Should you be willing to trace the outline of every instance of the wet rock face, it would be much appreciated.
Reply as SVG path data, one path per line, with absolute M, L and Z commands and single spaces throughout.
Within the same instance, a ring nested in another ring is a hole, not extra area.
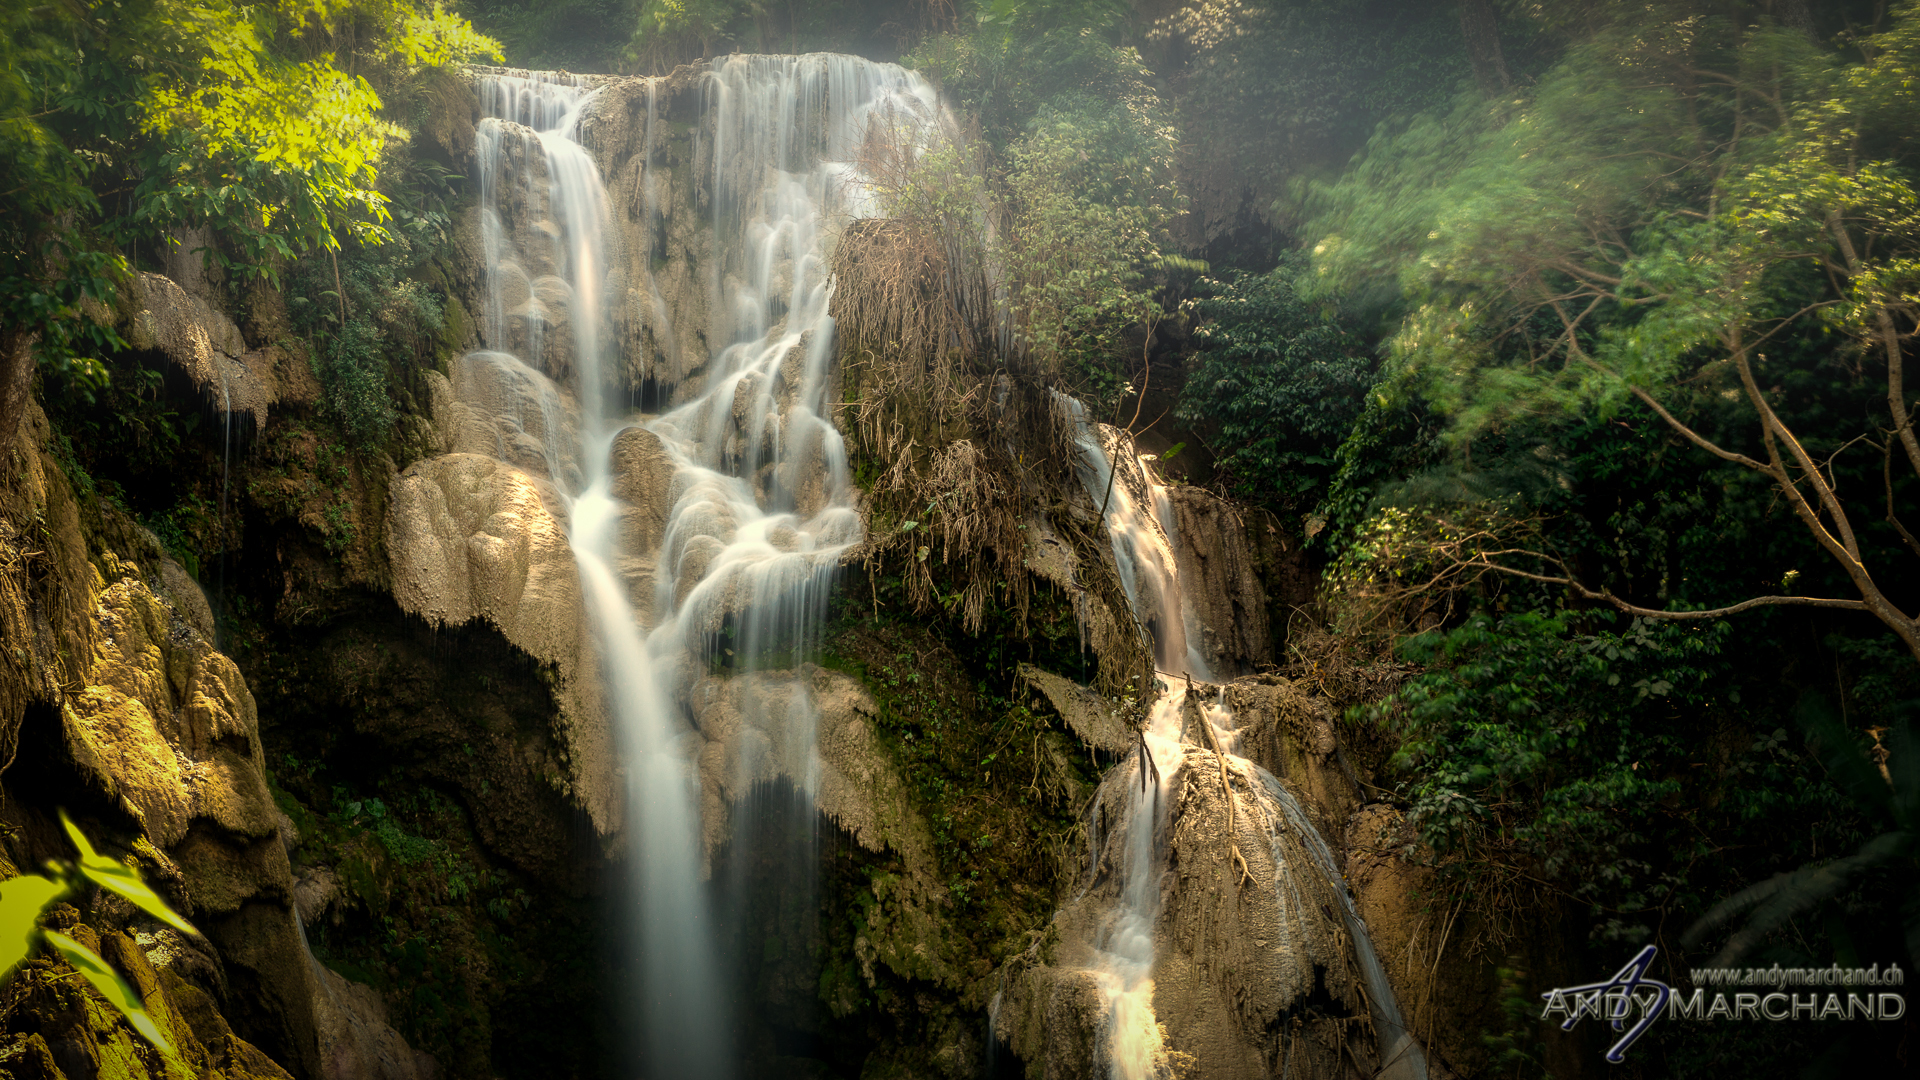
M 1163 1045 L 1153 1064 L 1158 1078 L 1269 1078 L 1287 1069 L 1294 1075 L 1339 1077 L 1375 1057 L 1363 993 L 1353 971 L 1337 896 L 1307 848 L 1305 838 L 1255 772 L 1231 757 L 1225 777 L 1233 792 L 1231 811 L 1218 760 L 1209 750 L 1187 747 L 1154 843 L 1166 869 L 1157 883 L 1161 906 L 1153 930 L 1152 1007 Z M 1069 893 L 1073 897 L 1028 954 L 1006 965 L 994 1031 L 1041 1076 L 1101 1078 L 1108 1071 L 1109 1007 L 1100 983 L 1127 856 L 1120 826 L 1138 779 L 1125 764 L 1102 786 L 1093 814 L 1102 844 Z
M 1267 598 L 1247 536 L 1244 509 L 1203 489 L 1182 485 L 1166 489 L 1176 520 L 1176 553 L 1185 594 L 1203 628 L 1203 653 L 1215 672 L 1227 676 L 1250 673 L 1273 662 L 1273 635 L 1268 621 Z
M 623 376 L 632 387 L 652 382 L 666 389 L 682 384 L 702 370 L 709 354 L 711 268 L 716 267 L 715 235 L 705 214 L 712 182 L 710 157 L 697 153 L 693 134 L 702 122 L 702 65 L 691 65 L 658 80 L 610 79 L 583 125 L 582 140 L 602 163 L 619 255 L 611 268 L 612 324 L 627 361 Z
M 99 1078 L 142 1080 L 179 1076 L 179 1072 L 77 980 L 50 959 L 29 960 L 11 978 L 10 1038 L 0 1047 L 0 1067 L 19 1080 L 95 1080 Z M 198 1075 L 235 1080 L 292 1080 L 289 1073 L 253 1044 L 235 1035 L 212 997 L 166 964 L 165 950 L 146 950 L 147 935 L 134 936 L 113 930 L 97 931 L 85 923 L 71 922 L 62 931 L 91 948 L 122 974 L 140 997 L 159 1031 L 173 1045 L 179 1062 Z M 69 906 L 58 920 L 67 921 L 76 914 Z
M 451 453 L 409 466 L 392 484 L 386 526 L 387 544 L 393 566 L 394 595 L 401 607 L 437 626 L 461 626 L 478 620 L 492 625 L 532 658 L 554 669 L 569 773 L 565 780 L 575 798 L 605 836 L 617 832 L 622 796 L 615 779 L 611 733 L 605 720 L 593 653 L 584 628 L 578 572 L 562 518 L 565 504 L 550 483 L 493 457 L 477 453 Z
M 917 876 L 932 873 L 932 844 L 923 820 L 914 810 L 905 782 L 874 729 L 877 706 L 856 679 L 808 663 L 795 670 L 755 673 L 728 678 L 705 678 L 693 684 L 687 696 L 692 717 L 704 745 L 698 757 L 705 799 L 701 808 L 708 855 L 728 838 L 731 807 L 745 800 L 752 788 L 783 780 L 809 795 L 820 812 L 866 850 L 899 854 Z M 795 724 L 795 718 L 810 713 L 818 717 L 812 724 Z
M 66 752 L 99 789 L 131 811 L 155 846 L 169 850 L 183 843 L 191 827 L 202 822 L 246 843 L 276 836 L 277 818 L 266 784 L 254 701 L 232 660 L 217 652 L 175 609 L 136 578 L 122 578 L 100 592 L 95 613 L 99 629 L 87 686 L 69 696 L 61 715 Z M 210 879 L 203 890 L 209 897 L 230 895 L 232 887 Z M 265 881 L 279 884 L 275 868 L 265 867 Z

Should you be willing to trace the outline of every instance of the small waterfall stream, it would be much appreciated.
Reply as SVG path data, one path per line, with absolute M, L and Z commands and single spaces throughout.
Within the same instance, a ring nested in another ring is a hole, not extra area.
M 1143 756 L 1136 754 L 1110 772 L 1102 787 L 1124 786 L 1119 900 L 1094 947 L 1098 964 L 1090 973 L 1106 1003 L 1105 1060 L 1111 1080 L 1152 1080 L 1169 1074 L 1168 1049 L 1154 1011 L 1155 944 L 1167 861 L 1164 848 L 1176 779 L 1191 747 L 1219 746 L 1225 770 L 1257 779 L 1256 802 L 1247 812 L 1273 846 L 1283 910 L 1303 910 L 1278 842 L 1284 829 L 1303 841 L 1316 871 L 1332 885 L 1365 987 L 1380 1054 L 1378 1076 L 1401 1080 L 1426 1080 L 1425 1055 L 1411 1035 L 1333 854 L 1292 793 L 1266 770 L 1239 755 L 1236 722 L 1222 692 L 1206 693 L 1214 677 L 1203 654 L 1201 631 L 1181 586 L 1174 542 L 1176 525 L 1168 494 L 1117 431 L 1089 420 L 1081 403 L 1060 395 L 1055 401 L 1074 423 L 1079 478 L 1097 508 L 1103 508 L 1119 575 L 1135 617 L 1150 636 L 1163 689 L 1154 700 L 1142 736 Z M 1212 731 L 1190 730 L 1196 720 Z M 1096 830 L 1090 848 L 1101 847 Z M 1211 698 L 1188 702 L 1190 694 Z
M 480 74 L 483 114 L 476 141 L 482 192 L 486 349 L 461 358 L 455 378 L 506 388 L 497 457 L 550 480 L 563 508 L 611 717 L 627 769 L 627 834 L 634 868 L 647 1076 L 721 1078 L 733 1072 L 734 1033 L 708 881 L 713 847 L 725 837 L 725 818 L 715 821 L 712 767 L 747 777 L 781 776 L 804 797 L 809 838 L 819 763 L 804 687 L 785 708 L 775 735 L 724 746 L 691 727 L 681 698 L 719 650 L 746 671 L 773 649 L 799 656 L 812 644 L 840 558 L 863 534 L 852 500 L 845 444 L 825 414 L 833 341 L 827 255 L 838 225 L 867 205 L 854 161 L 869 115 L 882 108 L 912 123 L 936 123 L 939 107 L 927 83 L 899 67 L 846 56 L 724 56 L 705 75 L 704 153 L 711 153 L 713 264 L 707 267 L 709 356 L 684 358 L 694 375 L 671 388 L 673 407 L 658 415 L 624 414 L 616 405 L 634 398 L 608 295 L 619 261 L 653 254 L 618 251 L 605 185 L 589 147 L 595 80 L 565 74 L 493 71 Z M 641 217 L 651 225 L 662 212 L 653 175 L 654 81 L 648 81 Z M 690 338 L 655 292 L 645 310 L 654 340 L 683 343 Z M 638 524 L 642 488 L 669 504 L 657 536 Z

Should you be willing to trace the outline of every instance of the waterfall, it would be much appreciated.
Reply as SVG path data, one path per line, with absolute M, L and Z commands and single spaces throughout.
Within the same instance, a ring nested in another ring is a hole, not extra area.
M 1164 690 L 1155 698 L 1142 737 L 1141 751 L 1109 773 L 1095 807 L 1110 804 L 1116 784 L 1121 791 L 1118 900 L 1093 944 L 1096 962 L 1090 973 L 1105 1001 L 1105 1045 L 1096 1049 L 1112 1080 L 1149 1080 L 1170 1074 L 1169 1052 L 1153 1006 L 1156 929 L 1161 916 L 1162 879 L 1168 868 L 1164 848 L 1176 778 L 1192 747 L 1219 746 L 1221 759 L 1204 753 L 1205 765 L 1257 780 L 1248 814 L 1273 848 L 1273 864 L 1281 869 L 1274 883 L 1284 911 L 1302 913 L 1309 907 L 1299 895 L 1280 845 L 1284 831 L 1302 840 L 1315 871 L 1333 887 L 1363 981 L 1380 1052 L 1380 1076 L 1401 1080 L 1426 1080 L 1424 1053 L 1408 1031 L 1369 936 L 1332 853 L 1294 796 L 1265 769 L 1232 752 L 1239 747 L 1235 719 L 1222 691 L 1200 702 L 1213 678 L 1203 652 L 1199 624 L 1181 587 L 1174 543 L 1176 527 L 1168 494 L 1118 431 L 1088 420 L 1081 403 L 1060 394 L 1055 401 L 1074 424 L 1078 478 L 1098 509 L 1102 507 L 1119 576 L 1135 618 L 1151 639 Z M 1090 829 L 1090 847 L 1097 867 L 1101 844 L 1098 829 Z M 1210 730 L 1192 731 L 1196 721 Z
M 820 767 L 804 683 L 789 692 L 758 742 L 695 728 L 683 698 L 717 653 L 747 671 L 778 649 L 799 657 L 814 644 L 832 578 L 844 553 L 862 538 L 843 440 L 826 412 L 834 345 L 828 248 L 844 221 L 870 205 L 854 161 L 871 115 L 932 125 L 940 114 L 930 85 L 899 67 L 846 56 L 724 56 L 704 74 L 703 117 L 693 144 L 710 159 L 712 262 L 706 268 L 706 325 L 680 328 L 656 289 L 641 306 L 653 338 L 681 350 L 703 337 L 708 351 L 669 373 L 672 408 L 658 416 L 622 413 L 632 378 L 612 312 L 622 269 L 651 259 L 651 227 L 663 213 L 653 172 L 656 81 L 647 80 L 640 216 L 646 227 L 639 252 L 620 249 L 602 173 L 588 147 L 601 80 L 555 73 L 479 71 L 483 115 L 476 137 L 485 275 L 484 349 L 458 362 L 454 386 L 462 398 L 485 394 L 495 406 L 497 458 L 549 481 L 562 506 L 605 697 L 627 772 L 626 832 L 638 900 L 633 919 L 643 960 L 639 976 L 647 1075 L 710 1078 L 730 1075 L 735 1031 L 718 953 L 716 917 L 707 882 L 714 848 L 727 837 L 720 789 L 737 790 L 743 778 L 783 777 L 803 796 L 807 838 Z

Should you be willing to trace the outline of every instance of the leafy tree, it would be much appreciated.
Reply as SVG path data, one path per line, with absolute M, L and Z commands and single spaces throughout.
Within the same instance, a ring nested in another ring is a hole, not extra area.
M 1540 418 L 1567 417 L 1592 408 L 1613 416 L 1634 401 L 1696 447 L 1765 477 L 1843 574 L 1850 596 L 1800 596 L 1787 589 L 1704 611 L 1645 607 L 1588 584 L 1565 560 L 1490 560 L 1492 570 L 1541 580 L 1645 618 L 1700 619 L 1777 604 L 1870 611 L 1920 657 L 1920 627 L 1884 589 L 1894 533 L 1920 555 L 1895 513 L 1894 461 L 1920 475 L 1903 372 L 1903 343 L 1914 331 L 1920 199 L 1910 184 L 1912 77 L 1920 17 L 1909 3 L 1857 62 L 1839 63 L 1795 33 L 1701 21 L 1632 28 L 1582 47 L 1517 103 L 1466 97 L 1450 116 L 1424 118 L 1380 138 L 1367 161 L 1323 197 L 1329 235 L 1316 254 L 1330 281 L 1396 275 L 1413 308 L 1393 343 L 1396 361 L 1449 416 L 1456 446 Z M 1797 427 L 1779 388 L 1801 363 L 1835 381 L 1876 366 L 1887 387 L 1878 425 L 1826 415 Z M 1828 470 L 1844 446 L 1868 444 L 1885 453 L 1886 533 L 1876 536 L 1860 519 L 1880 493 L 1842 492 Z M 1750 427 L 1711 436 L 1700 425 L 1732 401 L 1746 406 Z
M 736 22 L 749 15 L 764 15 L 764 6 L 747 0 L 646 0 L 640 8 L 628 51 L 629 61 L 660 74 L 680 63 L 715 54 L 716 45 L 728 38 Z
M 424 7 L 415 0 L 262 0 L 127 0 L 111 5 L 9 6 L 4 25 L 5 66 L 0 81 L 0 183 L 6 203 L 0 248 L 0 434 L 11 434 L 37 366 L 87 397 L 106 384 L 99 359 L 124 346 L 104 318 L 129 267 L 125 255 L 174 243 L 179 229 L 205 227 L 219 239 L 204 252 L 239 278 L 275 278 L 283 262 L 305 251 L 337 251 L 343 237 L 371 245 L 385 240 L 392 215 L 377 184 L 379 164 L 405 132 L 388 116 L 374 80 L 402 99 L 438 71 L 499 50 L 439 3 Z
M 1186 224 L 1193 239 L 1206 245 L 1234 241 L 1256 219 L 1290 229 L 1299 225 L 1294 187 L 1299 178 L 1335 173 L 1364 143 L 1379 122 L 1448 102 L 1469 67 L 1452 5 L 1385 0 L 1285 0 L 1257 4 L 1244 0 L 1204 0 L 1177 6 L 1145 30 L 1145 53 L 1166 79 L 1180 113 L 1187 155 L 1182 165 L 1196 186 L 1212 195 Z
M 1069 92 L 1043 106 L 1028 132 L 1010 146 L 1007 186 L 1013 223 L 1004 242 L 1017 314 L 1017 347 L 1035 357 L 1044 368 L 1064 373 L 1082 395 L 1110 408 L 1118 403 L 1128 367 L 1122 334 L 1135 325 L 1155 323 L 1163 314 L 1146 274 L 1168 261 L 1161 249 L 1165 226 L 1180 201 L 1173 178 L 1172 133 L 1155 114 L 1152 95 L 1143 88 L 1117 102 Z
M 1351 431 L 1374 377 L 1374 365 L 1361 348 L 1362 341 L 1333 315 L 1330 304 L 1312 304 L 1300 296 L 1293 278 L 1305 269 L 1304 260 L 1292 258 L 1270 274 L 1204 278 L 1196 286 L 1201 295 L 1184 303 L 1182 312 L 1195 321 L 1196 352 L 1174 414 L 1183 421 L 1219 424 L 1221 466 L 1233 473 L 1244 496 L 1302 512 L 1311 510 L 1324 494 L 1334 466 L 1333 453 Z
M 114 278 L 126 272 L 118 256 L 91 248 L 81 224 L 98 210 L 98 201 L 86 184 L 86 163 L 72 154 L 48 121 L 55 110 L 43 73 L 69 56 L 70 48 L 62 33 L 75 19 L 61 6 L 42 16 L 22 5 L 8 5 L 0 19 L 0 179 L 0 445 L 10 441 L 26 405 L 36 364 L 45 365 L 89 392 L 104 382 L 99 356 L 122 343 L 112 331 L 82 314 L 88 303 L 103 305 L 114 295 Z

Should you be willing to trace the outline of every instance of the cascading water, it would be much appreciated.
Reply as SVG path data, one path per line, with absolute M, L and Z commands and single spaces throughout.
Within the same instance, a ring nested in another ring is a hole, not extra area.
M 869 119 L 880 109 L 915 125 L 939 122 L 935 94 L 922 79 L 897 67 L 845 56 L 731 57 L 716 60 L 705 77 L 702 137 L 711 153 L 713 262 L 708 268 L 704 357 L 684 355 L 688 334 L 655 289 L 639 305 L 653 342 L 670 342 L 681 369 L 664 373 L 674 407 L 659 416 L 620 416 L 614 408 L 635 381 L 611 327 L 621 271 L 648 262 L 660 205 L 653 169 L 654 82 L 648 81 L 639 251 L 619 251 L 605 186 L 589 149 L 596 92 L 589 79 L 561 74 L 485 71 L 480 77 L 483 119 L 476 142 L 482 189 L 486 350 L 461 358 L 454 382 L 483 385 L 499 407 L 495 457 L 549 481 L 562 509 L 628 781 L 626 831 L 635 868 L 647 1076 L 710 1078 L 730 1073 L 732 1030 L 706 878 L 716 838 L 715 786 L 732 790 L 769 775 L 783 778 L 811 802 L 820 767 L 804 684 L 783 697 L 766 737 L 721 747 L 688 724 L 682 699 L 719 649 L 747 670 L 774 649 L 802 655 L 813 639 L 840 556 L 861 539 L 842 438 L 824 414 L 833 346 L 827 247 L 842 221 L 868 205 L 854 161 Z M 656 536 L 636 528 L 635 488 L 652 488 L 671 505 Z M 671 475 L 636 479 L 619 460 Z
M 1156 669 L 1167 682 L 1150 709 L 1139 752 L 1108 775 L 1102 789 L 1120 784 L 1124 793 L 1116 870 L 1120 877 L 1118 900 L 1094 946 L 1097 964 L 1089 973 L 1106 1001 L 1104 1060 L 1111 1080 L 1151 1080 L 1171 1072 L 1162 1028 L 1154 1014 L 1155 942 L 1167 862 L 1164 845 L 1177 771 L 1189 765 L 1189 747 L 1214 747 L 1220 756 L 1202 755 L 1222 773 L 1256 780 L 1248 816 L 1272 846 L 1280 911 L 1301 914 L 1306 910 L 1281 851 L 1280 834 L 1289 831 L 1302 842 L 1315 869 L 1333 887 L 1364 983 L 1380 1052 L 1378 1075 L 1399 1080 L 1425 1080 L 1424 1053 L 1408 1031 L 1365 926 L 1347 890 L 1332 853 L 1293 795 L 1268 771 L 1230 751 L 1238 748 L 1235 718 L 1220 692 L 1209 702 L 1191 701 L 1213 678 L 1203 652 L 1199 627 L 1181 587 L 1174 543 L 1175 524 L 1168 494 L 1115 430 L 1088 420 L 1080 403 L 1062 395 L 1055 400 L 1074 425 L 1079 479 L 1097 507 L 1103 508 L 1118 571 L 1134 615 L 1153 642 Z M 1097 829 L 1092 832 L 1096 866 L 1101 845 Z M 1110 804 L 1110 792 L 1104 790 L 1095 807 Z

